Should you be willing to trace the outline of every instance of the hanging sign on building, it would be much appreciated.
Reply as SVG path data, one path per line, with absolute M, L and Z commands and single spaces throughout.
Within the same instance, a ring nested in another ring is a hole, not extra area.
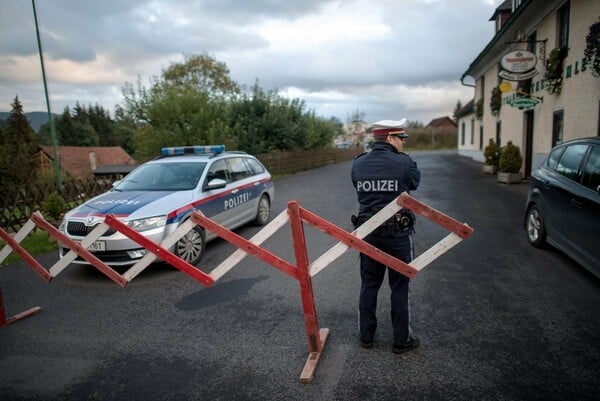
M 508 104 L 521 110 L 525 109 L 526 110 L 533 108 L 538 104 L 540 103 L 540 100 L 536 99 L 537 98 L 517 97 L 513 97 L 515 98 L 508 99 L 507 102 Z
M 535 69 L 525 73 L 511 73 L 507 71 L 503 70 L 498 74 L 500 77 L 506 80 L 511 81 L 521 81 L 529 79 L 535 77 L 538 73 L 539 72 Z
M 535 68 L 537 61 L 537 56 L 532 52 L 524 50 L 515 50 L 517 51 L 512 51 L 504 55 L 501 60 L 501 65 L 502 69 L 498 74 L 501 78 L 512 81 L 520 81 L 529 79 L 537 75 L 538 72 Z

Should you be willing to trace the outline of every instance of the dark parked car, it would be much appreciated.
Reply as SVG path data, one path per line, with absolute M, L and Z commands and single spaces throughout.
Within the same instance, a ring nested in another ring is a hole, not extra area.
M 600 277 L 600 137 L 591 137 L 568 141 L 554 147 L 539 168 L 532 173 L 531 184 L 526 207 L 525 225 L 529 242 L 537 248 L 547 243 L 562 251 L 598 277 Z

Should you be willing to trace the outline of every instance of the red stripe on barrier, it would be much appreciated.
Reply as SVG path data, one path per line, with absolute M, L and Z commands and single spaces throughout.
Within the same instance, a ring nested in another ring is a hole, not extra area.
M 32 221 L 39 227 L 46 231 L 50 235 L 66 246 L 99 270 L 116 283 L 122 287 L 125 287 L 127 283 L 127 279 L 105 264 L 85 248 L 65 235 L 41 217 L 38 213 L 34 213 L 31 217 Z
M 307 336 L 309 344 L 309 352 L 321 352 L 323 347 L 320 340 L 318 321 L 316 309 L 314 302 L 314 295 L 309 270 L 309 264 L 304 232 L 300 215 L 300 208 L 297 201 L 292 201 L 288 203 L 288 211 L 292 231 L 295 255 L 297 263 L 298 279 L 301 289 L 302 301 L 305 317 Z
M 409 195 L 408 193 L 404 192 L 397 199 L 398 204 L 411 210 L 416 213 L 425 217 L 435 223 L 451 231 L 464 239 L 466 239 L 473 234 L 473 229 L 466 224 L 461 223 L 439 211 L 421 202 Z
M 162 259 L 180 270 L 209 288 L 214 282 L 212 278 L 198 269 L 149 239 L 130 227 L 116 219 L 113 215 L 109 215 L 105 217 L 105 223 L 114 229 L 122 233 L 142 246 Z
M 46 282 L 50 282 L 52 279 L 52 277 L 48 271 L 35 259 L 16 241 L 6 232 L 0 228 L 0 236 L 5 242 L 5 243 L 11 247 L 13 251 L 17 253 L 20 257 L 30 265 L 32 269 L 42 277 Z
M 300 214 L 302 219 L 324 232 L 338 239 L 347 245 L 363 253 L 389 267 L 410 278 L 415 278 L 419 270 L 417 270 L 403 261 L 396 258 L 388 254 L 359 238 L 303 208 L 300 208 Z
M 249 254 L 254 256 L 266 263 L 297 279 L 297 272 L 295 267 L 286 261 L 258 246 L 209 219 L 200 212 L 196 212 L 192 213 L 191 218 L 195 223 L 211 231 Z

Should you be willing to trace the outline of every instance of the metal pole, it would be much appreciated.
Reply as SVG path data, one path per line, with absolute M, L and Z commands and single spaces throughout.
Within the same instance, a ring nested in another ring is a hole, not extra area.
M 37 40 L 40 59 L 44 89 L 47 108 L 48 115 L 48 119 L 50 126 L 50 131 L 54 157 L 54 164 L 56 176 L 56 180 L 59 191 L 62 191 L 63 187 L 62 179 L 60 169 L 59 155 L 57 151 L 57 144 L 54 120 L 51 111 L 46 81 L 45 71 L 39 31 L 37 15 L 36 11 L 35 0 L 32 0 L 32 4 L 35 23 Z

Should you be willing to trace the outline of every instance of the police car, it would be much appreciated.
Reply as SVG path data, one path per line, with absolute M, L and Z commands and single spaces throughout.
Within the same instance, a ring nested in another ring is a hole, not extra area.
M 91 231 L 110 214 L 158 244 L 191 216 L 193 211 L 201 211 L 204 215 L 231 230 L 252 221 L 259 225 L 267 224 L 270 216 L 270 208 L 274 198 L 274 188 L 271 175 L 258 159 L 243 152 L 227 152 L 224 145 L 163 148 L 161 157 L 143 164 L 131 172 L 121 181 L 116 181 L 111 190 L 90 200 L 67 213 L 59 229 L 72 239 L 78 242 Z M 121 233 L 111 229 L 87 248 L 97 257 L 110 266 L 125 266 L 135 264 L 147 251 L 138 244 Z M 214 233 L 205 231 L 202 227 L 196 226 L 173 246 L 171 251 L 192 265 L 196 265 L 203 256 L 206 242 L 216 237 Z M 61 246 L 59 251 L 62 258 L 69 250 Z M 78 258 L 73 263 L 88 264 L 85 260 Z

